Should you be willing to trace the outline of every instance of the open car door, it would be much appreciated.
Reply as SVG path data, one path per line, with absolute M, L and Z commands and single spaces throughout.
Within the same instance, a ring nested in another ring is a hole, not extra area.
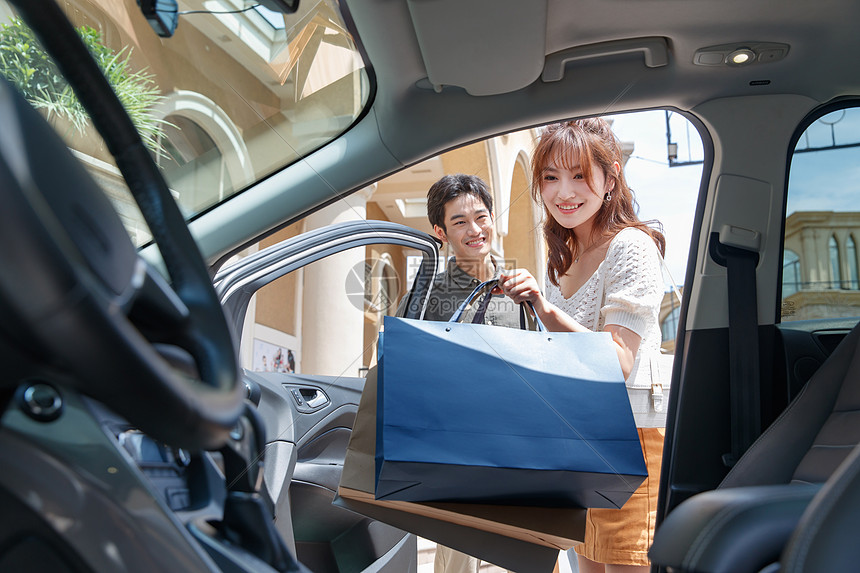
M 215 277 L 215 286 L 236 333 L 240 332 L 245 384 L 266 426 L 265 483 L 274 503 L 276 526 L 303 564 L 318 573 L 367 570 L 402 573 L 417 570 L 417 543 L 414 535 L 332 505 L 368 367 L 375 362 L 377 324 L 385 314 L 393 314 L 401 297 L 425 294 L 438 265 L 438 243 L 432 236 L 391 222 L 364 220 L 336 224 L 306 232 L 256 252 L 222 269 Z M 391 270 L 390 260 L 408 256 L 416 271 L 409 294 Z M 345 291 L 331 297 L 320 297 L 321 283 L 340 281 L 332 291 Z M 277 323 L 277 313 L 285 311 L 289 318 Z

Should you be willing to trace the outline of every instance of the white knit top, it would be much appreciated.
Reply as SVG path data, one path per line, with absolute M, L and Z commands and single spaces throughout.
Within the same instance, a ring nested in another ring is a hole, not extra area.
M 637 387 L 650 387 L 650 369 L 639 370 L 640 357 L 649 356 L 660 351 L 661 333 L 658 322 L 658 315 L 664 289 L 659 251 L 653 239 L 643 231 L 633 227 L 628 227 L 617 233 L 610 243 L 605 257 L 593 275 L 570 298 L 564 299 L 559 287 L 546 280 L 546 299 L 591 331 L 602 331 L 606 325 L 613 324 L 625 327 L 639 335 L 641 339 L 633 369 Z M 632 373 L 628 382 L 634 378 Z

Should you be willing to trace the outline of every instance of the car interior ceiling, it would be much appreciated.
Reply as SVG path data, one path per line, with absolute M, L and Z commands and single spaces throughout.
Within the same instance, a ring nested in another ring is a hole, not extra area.
M 363 187 L 380 174 L 391 173 L 437 153 L 486 137 L 575 115 L 592 115 L 655 107 L 694 108 L 705 117 L 710 109 L 718 111 L 719 99 L 754 95 L 750 103 L 771 93 L 802 93 L 805 107 L 792 111 L 800 119 L 830 94 L 816 93 L 814 77 L 805 79 L 802 87 L 789 75 L 781 77 L 778 70 L 768 70 L 768 77 L 784 91 L 762 86 L 751 89 L 748 82 L 759 78 L 755 69 L 745 73 L 745 81 L 736 82 L 734 90 L 706 80 L 713 71 L 694 65 L 685 59 L 671 62 L 671 66 L 647 68 L 641 51 L 615 55 L 611 45 L 572 66 L 577 75 L 557 82 L 536 81 L 528 87 L 491 96 L 473 96 L 460 87 L 443 87 L 440 93 L 420 81 L 428 75 L 426 58 L 440 57 L 444 73 L 445 62 L 462 61 L 466 54 L 422 53 L 413 20 L 422 16 L 411 13 L 407 3 L 371 2 L 348 6 L 350 17 L 360 32 L 359 41 L 371 61 L 380 63 L 373 70 L 377 86 L 375 98 L 368 112 L 339 141 L 314 153 L 307 161 L 323 168 L 338 159 L 347 162 L 345 168 L 326 176 L 333 188 L 347 192 Z M 262 224 L 275 226 L 328 201 L 332 190 L 311 171 L 297 164 L 251 190 L 249 198 L 238 197 L 225 211 L 253 209 Z M 584 3 L 575 18 L 554 1 L 547 8 L 548 31 L 546 53 L 612 40 L 609 32 L 585 23 L 601 21 L 600 3 Z M 775 11 L 770 3 L 745 7 L 742 19 L 713 2 L 700 6 L 704 13 L 690 14 L 691 23 L 708 17 L 717 31 L 720 23 L 756 37 L 753 21 L 783 17 L 787 23 L 798 17 L 799 6 L 788 6 Z M 216 212 L 191 224 L 209 261 L 246 244 L 252 237 L 237 228 L 233 240 L 216 231 L 226 219 Z M 613 17 L 614 25 L 637 38 L 636 30 L 659 26 L 659 10 L 633 2 Z M 723 35 L 691 26 L 688 32 L 670 37 L 672 49 L 692 54 L 699 47 L 724 42 Z M 303 194 L 266 202 L 263 197 L 279 186 L 279 180 L 293 182 L 297 176 L 303 185 Z M 731 114 L 746 113 L 754 123 L 770 105 L 765 103 L 758 107 L 731 106 Z M 472 3 L 453 3 L 451 10 L 467 22 L 483 16 L 466 7 Z M 492 50 L 469 52 L 470 57 L 486 57 L 484 69 L 495 70 Z M 809 62 L 807 68 L 823 76 L 837 72 L 831 66 Z M 507 43 L 508 35 L 481 34 L 481 42 Z M 494 9 L 494 19 L 504 22 L 520 13 Z M 339 156 L 344 145 L 355 150 L 367 150 L 367 154 Z M 387 47 L 394 41 L 402 48 L 394 52 Z M 486 30 L 485 26 L 476 22 L 471 29 Z M 727 142 L 723 150 L 729 150 L 736 142 Z M 815 41 L 812 32 L 803 41 Z

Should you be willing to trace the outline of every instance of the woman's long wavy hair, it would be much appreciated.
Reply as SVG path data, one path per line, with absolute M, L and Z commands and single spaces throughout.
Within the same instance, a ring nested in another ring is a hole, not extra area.
M 593 169 L 601 169 L 607 182 L 614 181 L 609 202 L 604 200 L 594 219 L 591 241 L 613 236 L 623 229 L 629 227 L 636 227 L 647 233 L 655 242 L 661 254 L 665 254 L 665 239 L 658 221 L 641 222 L 637 215 L 638 205 L 626 181 L 622 170 L 616 171 L 614 163 L 622 164 L 621 146 L 607 121 L 601 118 L 590 118 L 551 124 L 544 129 L 532 159 L 532 195 L 535 201 L 544 206 L 544 234 L 548 244 L 548 276 L 550 281 L 557 286 L 561 275 L 567 271 L 584 246 L 579 243 L 572 229 L 565 228 L 554 219 L 543 202 L 541 192 L 544 171 L 551 163 L 560 168 L 571 169 L 578 164 L 582 170 L 584 179 L 593 191 Z

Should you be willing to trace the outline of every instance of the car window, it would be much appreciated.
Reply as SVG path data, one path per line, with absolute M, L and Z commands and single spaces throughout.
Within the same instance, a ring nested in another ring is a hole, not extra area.
M 296 14 L 276 14 L 257 4 L 250 6 L 239 0 L 215 0 L 203 4 L 206 9 L 180 11 L 175 35 L 159 39 L 135 2 L 65 4 L 66 12 L 126 108 L 157 163 L 186 218 L 194 216 L 308 154 L 345 131 L 361 113 L 369 99 L 371 88 L 366 68 L 341 17 L 337 0 L 302 2 Z M 109 152 L 58 69 L 31 32 L 4 0 L 0 0 L 0 71 L 59 132 L 73 152 L 116 205 L 133 240 L 138 246 L 149 241 L 151 236 Z
M 541 230 L 542 210 L 535 205 L 530 196 L 530 163 L 539 127 L 505 134 L 456 149 L 426 160 L 378 182 L 366 200 L 367 217 L 398 222 L 432 233 L 427 217 L 426 194 L 431 185 L 445 174 L 463 173 L 479 176 L 487 182 L 493 196 L 495 212 L 493 254 L 506 268 L 525 268 L 531 270 L 539 281 L 545 280 L 546 251 Z M 704 155 L 701 137 L 695 127 L 682 115 L 661 109 L 611 116 L 613 128 L 623 145 L 626 175 L 639 203 L 641 220 L 660 220 L 667 240 L 665 283 L 666 293 L 659 315 L 665 352 L 673 352 L 680 308 L 671 286 L 673 282 L 680 287 L 685 275 L 694 212 L 701 178 Z M 441 251 L 443 263 L 451 257 L 451 248 L 446 243 Z
M 307 374 L 356 375 L 374 363 L 377 330 L 384 315 L 391 314 L 411 283 L 422 259 L 420 252 L 404 248 L 371 247 L 332 257 L 291 274 L 258 292 L 254 309 L 249 311 L 243 343 L 243 365 L 253 369 L 273 369 L 272 356 L 292 354 L 297 370 Z M 382 180 L 315 213 L 254 247 L 259 249 L 286 238 L 344 220 L 370 219 L 396 222 L 432 234 L 427 215 L 426 191 L 443 175 L 461 173 L 477 175 L 487 182 L 494 201 L 493 255 L 504 268 L 527 268 L 542 282 L 545 277 L 546 250 L 541 228 L 542 210 L 530 199 L 530 161 L 538 130 L 528 129 L 491 138 L 435 156 Z M 700 135 L 682 115 L 657 110 L 613 117 L 613 126 L 624 145 L 627 177 L 636 194 L 642 220 L 660 220 L 667 239 L 665 293 L 659 315 L 665 353 L 674 353 L 680 308 L 670 286 L 684 280 L 694 210 L 701 180 L 703 153 Z M 342 354 L 344 362 L 324 364 L 307 356 Z M 452 250 L 446 243 L 441 250 L 442 271 Z M 350 352 L 332 353 L 332 349 L 350 348 Z
M 376 244 L 348 249 L 311 263 L 272 282 L 258 290 L 249 304 L 242 340 L 243 366 L 249 370 L 345 377 L 363 376 L 376 361 L 377 338 L 384 317 L 394 314 L 409 285 L 403 278 L 407 275 L 407 248 L 398 245 Z M 270 239 L 276 242 L 294 234 L 301 224 L 283 231 Z
M 787 195 L 782 275 L 781 321 L 852 317 L 860 315 L 860 278 L 858 274 L 858 243 L 860 239 L 860 211 L 857 206 L 858 174 L 860 167 L 860 108 L 845 108 L 830 112 L 814 121 L 800 136 L 792 157 Z

